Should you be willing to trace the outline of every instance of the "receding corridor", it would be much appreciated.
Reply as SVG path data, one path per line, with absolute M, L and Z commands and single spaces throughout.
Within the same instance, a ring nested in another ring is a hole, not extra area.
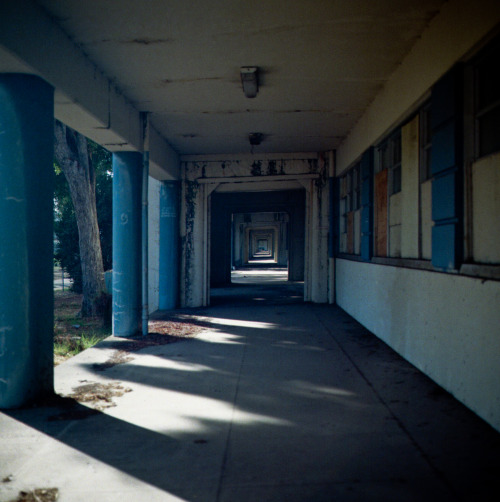
M 262 268 L 240 267 L 231 272 L 231 285 L 215 287 L 211 288 L 211 293 L 210 302 L 212 306 L 221 305 L 237 305 L 241 306 L 279 304 L 302 303 L 304 295 L 304 285 L 303 281 L 288 281 L 288 272 L 286 268 Z
M 297 302 L 290 304 L 244 305 L 237 303 L 175 312 L 175 319 L 202 328 L 196 336 L 175 343 L 131 349 L 128 340 L 112 338 L 56 367 L 56 390 L 66 396 L 79 386 L 97 383 L 122 389 L 103 410 L 93 413 L 86 407 L 95 404 L 51 405 L 5 412 L 0 415 L 0 477 L 11 481 L 0 483 L 0 501 L 14 500 L 20 490 L 57 487 L 62 502 L 87 500 L 118 501 L 349 501 L 494 501 L 500 497 L 500 435 L 405 361 L 338 308 Z

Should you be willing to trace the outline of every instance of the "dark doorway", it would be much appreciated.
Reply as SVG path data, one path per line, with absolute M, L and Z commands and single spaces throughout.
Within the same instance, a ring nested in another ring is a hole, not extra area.
M 247 301 L 264 303 L 275 302 L 303 301 L 305 212 L 305 191 L 301 189 L 283 191 L 214 193 L 211 197 L 210 275 L 211 295 L 211 304 Z

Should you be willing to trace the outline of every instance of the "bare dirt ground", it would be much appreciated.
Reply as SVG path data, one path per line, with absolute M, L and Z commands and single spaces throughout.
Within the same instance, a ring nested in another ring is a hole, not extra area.
M 160 320 L 153 320 L 149 321 L 149 333 L 145 336 L 140 335 L 135 337 L 130 337 L 126 341 L 120 340 L 112 344 L 112 348 L 117 348 L 108 360 L 103 363 L 93 365 L 95 370 L 103 371 L 118 364 L 122 364 L 127 362 L 133 360 L 132 353 L 148 347 L 170 344 L 185 339 L 194 337 L 203 329 L 200 325 L 184 320 L 178 320 L 174 317 Z

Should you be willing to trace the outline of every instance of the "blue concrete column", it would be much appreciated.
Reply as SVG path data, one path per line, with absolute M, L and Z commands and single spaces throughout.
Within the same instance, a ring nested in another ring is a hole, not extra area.
M 54 135 L 53 88 L 39 77 L 25 74 L 0 74 L 0 408 L 14 408 L 42 398 L 53 393 L 53 147 Z
M 160 242 L 159 265 L 159 309 L 172 309 L 177 307 L 178 299 L 179 243 L 179 199 L 180 187 L 179 182 L 173 181 L 171 182 L 164 182 L 160 191 Z
M 112 287 L 113 335 L 124 337 L 139 334 L 141 327 L 141 279 L 142 261 L 141 257 L 142 211 L 141 195 L 142 191 L 142 154 L 137 152 L 122 152 L 113 154 L 113 274 Z

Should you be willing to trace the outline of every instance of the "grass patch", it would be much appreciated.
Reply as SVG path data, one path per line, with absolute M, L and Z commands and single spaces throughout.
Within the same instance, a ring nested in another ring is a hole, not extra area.
M 68 291 L 55 291 L 54 306 L 54 364 L 56 365 L 73 356 L 94 345 L 111 334 L 111 329 L 103 326 L 103 322 L 101 318 L 82 318 L 78 316 L 81 308 L 82 296 L 83 295 Z

